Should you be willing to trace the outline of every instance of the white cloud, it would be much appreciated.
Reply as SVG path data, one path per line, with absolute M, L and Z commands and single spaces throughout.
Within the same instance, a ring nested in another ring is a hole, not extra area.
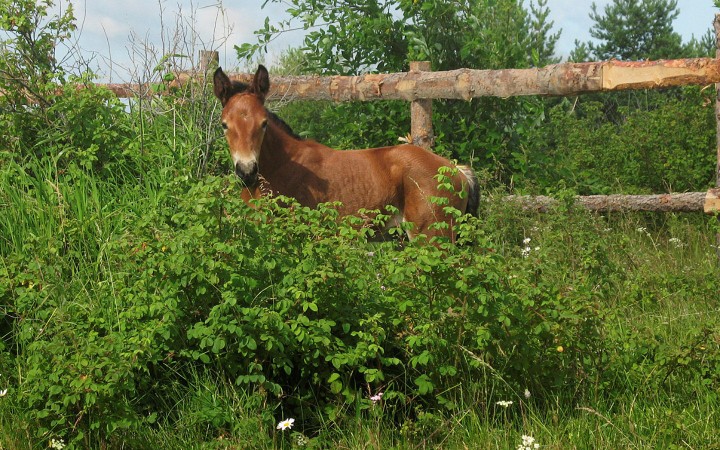
M 109 16 L 100 16 L 88 15 L 85 19 L 83 30 L 83 32 L 100 35 L 101 36 L 107 36 L 110 40 L 119 37 L 126 38 L 129 34 L 131 29 L 128 23 L 117 20 Z

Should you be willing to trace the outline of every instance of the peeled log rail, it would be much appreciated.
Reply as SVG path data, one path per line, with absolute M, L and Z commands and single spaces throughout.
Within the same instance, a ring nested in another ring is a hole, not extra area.
M 640 195 L 602 195 L 576 196 L 576 204 L 592 211 L 601 212 L 636 211 L 659 212 L 698 212 L 703 211 L 709 214 L 720 212 L 720 187 L 706 192 L 697 192 L 666 194 Z M 520 196 L 512 195 L 505 197 L 507 201 L 518 203 L 523 209 L 545 212 L 558 205 L 559 200 L 545 196 Z
M 302 99 L 347 101 L 441 99 L 468 99 L 485 96 L 504 97 L 531 95 L 561 96 L 595 92 L 635 89 L 660 88 L 687 85 L 705 85 L 720 82 L 720 59 L 706 58 L 650 61 L 616 61 L 554 64 L 542 68 L 489 70 L 461 69 L 437 72 L 410 71 L 401 73 L 319 77 L 311 76 L 285 77 L 273 77 L 271 81 L 271 97 L 289 97 L 295 100 Z M 251 81 L 251 75 L 235 74 L 230 78 L 247 83 Z
M 468 99 L 485 96 L 504 97 L 531 95 L 558 96 L 607 91 L 661 88 L 685 85 L 706 85 L 720 82 L 720 59 L 706 58 L 650 61 L 616 61 L 554 64 L 542 68 L 487 70 L 465 69 L 435 72 L 415 71 L 386 74 L 369 74 L 357 76 L 311 76 L 271 77 L 271 96 L 275 99 L 287 97 L 297 100 L 303 99 L 316 100 L 351 101 L 439 99 Z M 119 97 L 126 98 L 153 94 L 148 85 L 128 84 L 103 84 Z M 178 86 L 202 78 L 203 74 L 180 73 L 171 85 Z M 230 77 L 237 81 L 251 82 L 252 74 L 235 74 Z

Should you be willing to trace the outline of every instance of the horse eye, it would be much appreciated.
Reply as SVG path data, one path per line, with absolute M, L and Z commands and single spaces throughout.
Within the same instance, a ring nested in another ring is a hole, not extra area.
M 226 122 L 222 122 L 221 125 L 224 130 L 227 130 L 228 128 L 228 127 Z

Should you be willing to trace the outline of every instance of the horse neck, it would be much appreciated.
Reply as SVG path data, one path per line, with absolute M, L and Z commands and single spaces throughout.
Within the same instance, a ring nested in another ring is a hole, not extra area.
M 260 167 L 260 173 L 271 185 L 275 185 L 283 180 L 285 172 L 288 168 L 288 163 L 296 158 L 301 141 L 285 132 L 281 127 L 272 120 L 270 120 L 263 140 L 259 163 Z
M 304 156 L 311 152 L 324 151 L 325 147 L 313 141 L 305 141 L 289 134 L 278 124 L 272 120 L 269 121 L 267 130 L 263 141 L 259 164 L 262 175 L 272 184 L 272 178 L 281 178 L 285 176 L 285 171 L 293 169 L 289 163 L 298 161 Z
M 286 133 L 276 124 L 271 120 L 268 124 L 261 150 L 259 163 L 263 176 L 267 177 L 275 169 L 283 165 L 292 158 L 293 150 L 293 142 L 294 138 Z

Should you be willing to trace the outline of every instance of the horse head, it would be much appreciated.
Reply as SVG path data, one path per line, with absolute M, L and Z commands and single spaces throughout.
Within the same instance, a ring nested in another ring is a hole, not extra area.
M 266 68 L 260 64 L 250 85 L 233 81 L 219 68 L 215 71 L 213 79 L 215 97 L 219 99 L 223 107 L 221 116 L 222 124 L 228 144 L 236 175 L 241 178 L 244 184 L 250 188 L 254 188 L 258 183 L 260 153 L 267 128 L 269 115 L 264 106 L 265 99 L 269 89 L 269 76 Z

